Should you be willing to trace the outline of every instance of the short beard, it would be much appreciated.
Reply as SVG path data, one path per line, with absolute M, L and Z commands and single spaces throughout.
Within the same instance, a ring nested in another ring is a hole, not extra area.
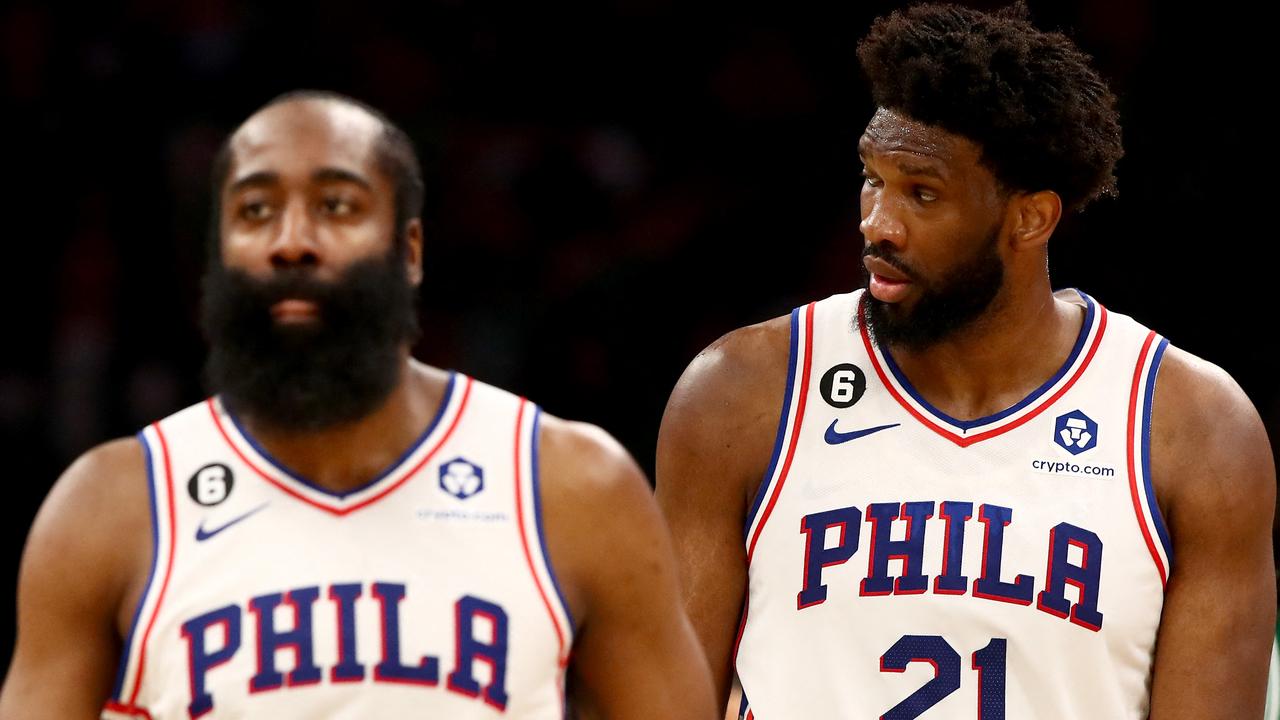
M 354 262 L 336 282 L 317 281 L 312 271 L 298 267 L 277 271 L 267 280 L 256 280 L 243 271 L 226 269 L 220 262 L 213 262 L 203 279 L 202 327 L 211 346 L 204 377 L 211 392 L 220 394 L 231 409 L 275 429 L 289 431 L 317 431 L 342 425 L 364 417 L 383 404 L 400 379 L 402 347 L 418 337 L 414 286 L 409 281 L 398 251 L 387 256 Z M 299 326 L 278 325 L 271 316 L 271 306 L 284 298 L 310 299 L 319 309 L 317 321 Z
M 879 245 L 868 245 L 862 255 L 880 258 L 906 274 L 922 291 L 913 309 L 908 312 L 893 304 L 880 301 L 867 292 L 860 310 L 873 342 L 912 351 L 924 350 L 968 327 L 984 314 L 1003 286 L 1004 267 L 998 252 L 998 227 L 992 230 L 984 243 L 973 256 L 950 270 L 945 276 L 934 281 L 926 281 Z

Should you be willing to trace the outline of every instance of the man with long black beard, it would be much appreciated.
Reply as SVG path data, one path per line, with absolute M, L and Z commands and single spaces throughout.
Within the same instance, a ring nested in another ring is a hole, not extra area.
M 281 97 L 254 114 L 231 136 L 216 162 L 213 247 L 204 289 L 203 322 L 211 347 L 206 375 L 216 395 L 143 431 L 88 452 L 58 481 L 30 533 L 20 581 L 18 644 L 0 702 L 0 718 L 253 718 L 563 718 L 566 673 L 573 676 L 583 703 L 612 718 L 712 718 L 708 672 L 677 598 L 675 566 L 663 521 L 640 471 L 622 448 L 601 430 L 545 415 L 530 402 L 466 377 L 419 364 L 408 351 L 418 332 L 413 299 L 422 275 L 422 180 L 409 138 L 378 112 L 342 96 L 304 91 Z
M 1271 535 L 1276 479 L 1265 431 L 1249 400 L 1227 374 L 1076 290 L 1053 292 L 1047 271 L 1047 244 L 1061 216 L 1115 190 L 1114 166 L 1122 151 L 1115 99 L 1084 56 L 1064 35 L 1035 30 L 1021 5 L 993 14 L 952 6 L 920 5 L 878 20 L 858 48 L 877 108 L 858 144 L 865 180 L 859 197 L 869 288 L 807 304 L 789 315 L 725 335 L 694 360 L 672 393 L 659 438 L 656 493 L 674 533 L 687 609 L 709 658 L 719 700 L 725 701 L 735 669 L 744 692 L 739 711 L 744 718 L 1196 719 L 1261 717 L 1276 601 Z

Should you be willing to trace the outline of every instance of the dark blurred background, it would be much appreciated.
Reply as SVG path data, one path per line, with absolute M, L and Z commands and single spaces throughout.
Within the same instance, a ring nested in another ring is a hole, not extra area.
M 30 520 L 51 483 L 75 455 L 200 399 L 203 346 L 195 321 L 208 203 L 208 165 L 221 138 L 258 106 L 280 92 L 301 87 L 338 90 L 382 108 L 417 141 L 427 177 L 427 275 L 421 299 L 425 331 L 417 356 L 530 396 L 555 414 L 599 423 L 621 439 L 649 471 L 664 401 L 686 363 L 704 346 L 735 327 L 783 314 L 797 303 L 860 286 L 856 140 L 872 110 L 855 56 L 856 41 L 893 2 L 758 5 L 659 0 L 500 4 L 447 0 L 396 7 L 328 0 L 271 5 L 234 0 L 138 0 L 121 4 L 21 3 L 0 9 L 0 140 L 4 149 L 4 351 L 0 359 L 0 428 L 7 471 L 0 578 L 0 671 L 7 665 L 16 565 Z M 1223 4 L 1182 8 L 1169 3 L 1092 1 L 1029 3 L 1038 26 L 1064 30 L 1092 55 L 1120 98 L 1127 153 L 1118 170 L 1121 193 L 1064 224 L 1052 245 L 1054 285 L 1079 287 L 1232 372 L 1278 436 L 1280 393 L 1270 354 L 1274 307 L 1259 224 L 1275 204 L 1267 172 L 1275 157 L 1258 122 L 1269 69 L 1246 29 L 1259 23 Z

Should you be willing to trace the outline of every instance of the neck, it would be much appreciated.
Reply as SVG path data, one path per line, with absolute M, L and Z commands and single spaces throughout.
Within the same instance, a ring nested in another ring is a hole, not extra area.
M 968 326 L 928 348 L 914 351 L 890 346 L 894 359 L 918 392 L 935 407 L 950 416 L 962 420 L 970 420 L 994 414 L 1019 402 L 1059 370 L 1071 352 L 1083 321 L 1083 310 L 1072 302 L 1054 298 L 1046 275 L 1042 280 L 1020 289 L 1011 283 L 1004 288 L 984 314 Z
M 244 426 L 266 450 L 288 468 L 324 489 L 334 492 L 345 492 L 364 485 L 385 471 L 405 453 L 421 435 L 435 416 L 444 397 L 448 374 L 412 360 L 406 350 L 396 385 L 381 406 L 369 414 L 352 422 L 318 431 L 294 431 L 271 427 L 249 415 L 243 418 Z

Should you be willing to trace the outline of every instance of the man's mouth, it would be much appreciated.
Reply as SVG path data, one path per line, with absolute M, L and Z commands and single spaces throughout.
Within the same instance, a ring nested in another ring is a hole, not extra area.
M 294 298 L 287 298 L 277 302 L 271 306 L 270 311 L 273 318 L 277 323 L 288 324 L 313 322 L 319 318 L 319 306 L 313 301 Z
M 873 256 L 866 256 L 862 259 L 870 277 L 869 290 L 875 299 L 888 303 L 895 303 L 901 301 L 906 295 L 912 283 L 906 274 L 884 260 Z

